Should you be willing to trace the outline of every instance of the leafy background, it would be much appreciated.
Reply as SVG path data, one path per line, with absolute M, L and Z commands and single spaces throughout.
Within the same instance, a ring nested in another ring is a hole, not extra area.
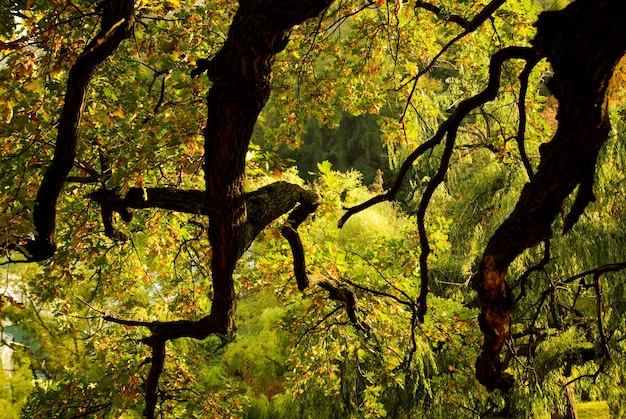
M 415 163 L 396 204 L 380 204 L 354 217 L 340 230 L 336 225 L 345 208 L 358 204 L 387 188 L 405 157 L 432 135 L 459 102 L 484 88 L 490 54 L 507 45 L 529 45 L 539 11 L 565 7 L 567 1 L 510 0 L 486 23 L 451 46 L 421 78 L 415 78 L 462 28 L 444 18 L 453 14 L 469 19 L 486 1 L 438 1 L 441 18 L 407 3 L 349 1 L 338 2 L 322 16 L 298 27 L 276 62 L 272 95 L 257 124 L 248 156 L 249 190 L 281 179 L 308 186 L 323 195 L 323 203 L 302 229 L 309 272 L 355 287 L 367 333 L 352 328 L 341 306 L 315 291 L 297 292 L 289 249 L 280 236 L 279 223 L 265 230 L 241 261 L 237 274 L 237 334 L 231 343 L 214 336 L 203 341 L 177 340 L 168 344 L 159 410 L 163 417 L 468 417 L 499 412 L 515 417 L 544 417 L 566 408 L 567 398 L 561 386 L 570 380 L 577 401 L 599 401 L 615 417 L 624 417 L 624 273 L 605 273 L 595 286 L 592 276 L 574 277 L 597 266 L 624 261 L 624 72 L 615 73 L 612 101 L 613 139 L 604 147 L 596 179 L 596 200 L 568 236 L 555 235 L 550 245 L 550 262 L 525 278 L 522 273 L 542 260 L 543 248 L 526 251 L 512 266 L 511 285 L 519 299 L 514 313 L 509 370 L 518 382 L 511 394 L 489 393 L 475 382 L 473 368 L 482 340 L 477 322 L 478 305 L 470 284 L 488 238 L 513 208 L 527 177 L 516 146 L 518 63 L 506 64 L 500 96 L 465 119 L 445 183 L 437 189 L 427 215 L 427 230 L 433 251 L 430 257 L 431 292 L 425 323 L 414 323 L 419 284 L 418 245 L 414 213 L 423 189 L 438 168 L 439 148 Z M 201 318 L 210 308 L 211 284 L 205 261 L 211 258 L 202 217 L 151 210 L 137 211 L 131 224 L 119 226 L 132 240 L 115 244 L 104 236 L 97 205 L 84 198 L 103 184 L 93 182 L 93 174 L 108 173 L 103 185 L 125 191 L 130 187 L 163 186 L 202 188 L 202 135 L 207 79 L 189 77 L 197 59 L 214 55 L 224 42 L 236 6 L 227 2 L 140 1 L 134 33 L 94 77 L 80 130 L 79 159 L 59 204 L 57 256 L 39 266 L 11 264 L 2 265 L 2 329 L 13 360 L 0 389 L 0 406 L 6 417 L 124 417 L 141 417 L 148 350 L 139 341 L 143 331 L 102 322 L 102 314 L 147 321 Z M 31 206 L 43 170 L 50 161 L 68 70 L 98 25 L 94 4 L 88 1 L 3 1 L 0 13 L 0 241 L 31 233 Z M 532 71 L 527 108 L 526 151 L 535 167 L 539 148 L 555 130 L 556 101 L 545 87 L 551 70 L 545 62 Z M 610 360 L 599 355 L 599 323 L 609 337 Z

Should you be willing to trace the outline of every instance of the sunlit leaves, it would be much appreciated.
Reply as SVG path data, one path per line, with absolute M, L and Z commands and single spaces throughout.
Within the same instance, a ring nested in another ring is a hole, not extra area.
M 288 48 L 278 56 L 271 101 L 257 124 L 258 145 L 247 156 L 250 189 L 278 178 L 303 183 L 286 165 L 280 147 L 294 147 L 317 158 L 316 148 L 329 154 L 309 164 L 311 186 L 324 197 L 321 206 L 301 228 L 310 276 L 326 278 L 357 291 L 363 331 L 353 328 L 342 306 L 315 288 L 302 294 L 296 290 L 291 255 L 277 224 L 266 229 L 240 263 L 235 279 L 238 302 L 236 340 L 225 347 L 217 336 L 202 342 L 183 340 L 168 343 L 161 412 L 172 417 L 245 415 L 301 417 L 303 411 L 325 416 L 393 417 L 427 411 L 441 417 L 479 413 L 504 405 L 502 395 L 490 396 L 474 382 L 472 366 L 481 345 L 470 281 L 488 237 L 509 214 L 527 178 L 517 147 L 520 61 L 506 64 L 498 98 L 471 113 L 462 123 L 445 183 L 435 191 L 426 219 L 427 237 L 431 246 L 429 311 L 423 324 L 415 324 L 419 250 L 414 218 L 400 211 L 413 212 L 443 153 L 438 147 L 414 164 L 399 206 L 385 203 L 354 217 L 340 230 L 335 224 L 342 211 L 385 190 L 391 172 L 372 180 L 344 166 L 347 154 L 373 154 L 395 171 L 409 152 L 432 136 L 461 100 L 483 89 L 490 55 L 506 45 L 528 45 L 539 8 L 529 0 L 507 1 L 481 28 L 446 47 L 488 1 L 441 1 L 434 1 L 441 13 L 414 7 L 416 2 L 337 2 L 322 16 L 294 29 Z M 26 415 L 56 416 L 70 406 L 78 406 L 71 414 L 84 415 L 99 407 L 115 416 L 138 417 L 147 349 L 138 342 L 145 330 L 101 323 L 103 313 L 136 320 L 199 319 L 211 310 L 212 291 L 205 217 L 150 210 L 135 212 L 132 222 L 113 221 L 131 240 L 120 244 L 105 237 L 98 207 L 86 198 L 101 186 L 126 192 L 129 187 L 168 186 L 201 189 L 205 94 L 210 84 L 204 75 L 192 80 L 189 73 L 199 58 L 212 58 L 226 38 L 237 2 L 216 1 L 142 0 L 137 3 L 134 34 L 95 76 L 86 102 L 76 165 L 59 202 L 58 255 L 37 272 L 24 275 L 32 291 L 27 311 L 2 313 L 39 340 L 27 350 L 35 371 L 49 376 L 37 382 Z M 514 345 L 539 344 L 540 356 L 515 357 L 511 368 L 522 383 L 515 396 L 519 415 L 549 411 L 557 398 L 565 353 L 594 349 L 596 302 L 612 299 L 600 322 L 609 332 L 617 361 L 606 368 L 615 376 L 622 374 L 624 282 L 619 272 L 610 276 L 600 297 L 589 281 L 568 280 L 579 271 L 623 258 L 624 129 L 623 74 L 619 70 L 611 100 L 616 142 L 603 152 L 595 193 L 598 199 L 567 238 L 554 238 L 551 264 L 522 283 L 528 298 L 520 301 L 519 316 L 514 318 Z M 32 203 L 52 149 L 67 73 L 98 24 L 95 2 L 40 1 L 3 3 L 0 39 L 0 163 L 0 243 L 31 234 Z M 525 146 L 533 167 L 538 163 L 539 145 L 547 141 L 556 127 L 556 103 L 546 88 L 548 65 L 542 62 L 530 75 Z M 529 250 L 511 267 L 514 279 L 542 255 Z M 606 396 L 615 407 L 624 393 L 600 380 Z M 593 375 L 597 363 L 591 361 L 572 366 L 574 373 Z

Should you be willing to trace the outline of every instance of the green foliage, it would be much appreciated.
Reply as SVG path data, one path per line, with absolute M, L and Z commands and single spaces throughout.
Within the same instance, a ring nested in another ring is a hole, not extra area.
M 28 397 L 33 387 L 32 380 L 29 376 L 32 376 L 27 364 L 12 369 L 8 374 L 5 366 L 3 365 L 4 370 L 0 372 L 0 382 L 4 383 L 0 389 L 0 407 L 3 417 L 8 419 L 19 418 L 20 412 Z
M 589 402 L 585 403 L 578 404 L 578 414 L 580 419 L 610 419 L 611 417 L 610 412 L 606 403 L 604 402 Z
M 277 306 L 277 301 L 272 295 L 262 291 L 244 300 L 238 313 L 240 318 L 237 341 L 228 345 L 222 357 L 226 370 L 229 375 L 238 377 L 257 395 L 263 394 L 269 398 L 283 391 L 282 384 L 282 377 L 285 372 L 285 361 L 288 344 L 288 337 L 280 328 L 281 321 L 285 314 L 285 309 Z M 241 310 L 251 310 L 247 316 Z
M 327 301 L 323 294 L 313 289 L 312 298 L 301 298 L 292 280 L 289 285 L 278 285 L 287 309 L 282 328 L 291 336 L 291 354 L 286 360 L 285 393 L 274 397 L 267 407 L 270 417 L 399 417 L 411 417 L 427 410 L 442 418 L 456 409 L 456 403 L 466 404 L 466 394 L 476 394 L 476 384 L 470 367 L 479 350 L 480 338 L 475 325 L 476 310 L 470 310 L 451 300 L 430 298 L 431 310 L 425 323 L 411 332 L 412 304 L 416 296 L 415 277 L 417 268 L 415 250 L 417 243 L 411 219 L 389 204 L 377 206 L 354 217 L 340 230 L 334 226 L 342 207 L 366 200 L 373 193 L 361 185 L 358 173 L 334 171 L 330 162 L 320 162 L 318 166 L 319 176 L 315 188 L 325 199 L 311 224 L 301 227 L 309 259 L 308 263 L 312 279 L 318 275 L 336 280 L 347 285 L 358 284 L 360 313 L 369 329 L 364 333 L 355 330 L 347 324 L 348 320 L 341 306 Z M 291 264 L 284 256 L 286 249 L 280 242 L 261 240 L 252 250 L 263 256 L 255 262 L 254 272 L 283 272 L 288 278 L 272 282 L 281 284 L 290 278 Z M 440 218 L 433 233 L 442 244 L 451 223 Z M 263 418 L 259 405 L 254 405 L 249 413 Z M 488 404 L 486 392 L 481 395 L 483 405 Z
M 614 417 L 624 417 L 626 346 L 624 336 L 626 282 L 622 272 L 601 275 L 599 294 L 590 275 L 579 280 L 573 276 L 597 266 L 624 261 L 624 87 L 617 81 L 612 102 L 613 139 L 600 156 L 594 192 L 597 198 L 567 237 L 557 233 L 562 220 L 557 221 L 548 264 L 525 278 L 523 272 L 543 259 L 543 249 L 528 250 L 510 267 L 510 285 L 517 302 L 507 363 L 518 384 L 511 395 L 489 394 L 474 380 L 473 366 L 482 341 L 471 280 L 489 237 L 512 210 L 528 177 L 516 145 L 519 63 L 506 63 L 499 96 L 464 119 L 444 184 L 436 190 L 425 220 L 430 243 L 428 312 L 424 324 L 415 323 L 420 248 L 413 214 L 442 157 L 441 146 L 419 159 L 411 169 L 397 203 L 382 203 L 352 217 L 341 230 L 336 225 L 345 208 L 359 204 L 388 188 L 407 155 L 431 137 L 459 102 L 484 88 L 490 55 L 505 45 L 529 45 L 538 11 L 566 7 L 567 1 L 508 0 L 485 25 L 453 45 L 419 79 L 415 78 L 462 29 L 446 16 L 470 19 L 487 1 L 442 1 L 439 17 L 409 3 L 396 12 L 394 2 L 374 2 L 361 11 L 364 2 L 337 2 L 321 17 L 295 27 L 288 48 L 277 57 L 273 94 L 258 122 L 247 161 L 250 189 L 281 179 L 312 187 L 324 198 L 316 213 L 300 228 L 311 278 L 327 278 L 356 291 L 364 331 L 353 328 L 342 305 L 314 286 L 303 295 L 296 288 L 290 249 L 280 234 L 280 221 L 267 228 L 242 259 L 237 272 L 237 336 L 228 344 L 214 336 L 202 341 L 178 340 L 167 344 L 166 370 L 160 381 L 160 413 L 165 417 L 330 418 L 336 417 L 459 418 L 502 412 L 514 417 L 545 417 L 566 405 L 562 382 L 582 377 L 571 385 L 577 399 L 607 403 Z M 146 331 L 101 322 L 102 314 L 143 321 L 197 319 L 210 311 L 212 288 L 204 217 L 152 210 L 136 211 L 131 223 L 115 222 L 132 240 L 116 244 L 104 236 L 98 207 L 85 197 L 102 186 L 127 191 L 129 187 L 168 186 L 202 190 L 202 134 L 207 78 L 189 76 L 198 58 L 212 57 L 223 43 L 237 4 L 221 0 L 198 4 L 170 1 L 138 1 L 134 34 L 94 77 L 80 130 L 79 158 L 57 208 L 59 253 L 36 269 L 2 268 L 19 276 L 23 307 L 2 306 L 2 320 L 21 332 L 21 347 L 14 352 L 15 372 L 1 375 L 0 409 L 6 417 L 44 418 L 78 416 L 139 418 L 143 407 L 142 378 L 147 373 L 149 349 L 139 342 Z M 44 168 L 50 161 L 68 70 L 98 25 L 95 2 L 75 1 L 70 4 L 38 0 L 30 2 L 3 1 L 0 9 L 0 243 L 31 234 L 32 205 Z M 548 140 L 556 127 L 556 104 L 544 85 L 550 73 L 548 63 L 540 63 L 530 76 L 525 147 L 532 167 L 537 167 L 540 145 Z M 612 359 L 604 362 L 600 346 L 599 313 Z

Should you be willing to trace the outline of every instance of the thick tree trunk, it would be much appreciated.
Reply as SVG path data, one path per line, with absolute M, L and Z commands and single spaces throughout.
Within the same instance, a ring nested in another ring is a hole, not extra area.
M 248 225 L 246 203 L 244 195 L 245 158 L 254 125 L 261 110 L 269 98 L 271 83 L 271 73 L 276 54 L 286 47 L 289 32 L 294 25 L 318 14 L 330 5 L 331 0 L 311 0 L 307 1 L 287 0 L 270 2 L 259 0 L 242 1 L 231 25 L 228 38 L 223 48 L 208 65 L 208 75 L 213 84 L 207 99 L 208 111 L 207 125 L 205 131 L 205 161 L 206 205 L 209 217 L 209 239 L 213 253 L 211 264 L 214 296 L 211 314 L 214 324 L 219 325 L 219 333 L 231 332 L 234 307 L 234 292 L 232 275 L 237 261 L 245 249 Z
M 206 191 L 204 208 L 209 218 L 209 239 L 212 250 L 211 266 L 213 286 L 213 298 L 210 315 L 196 322 L 183 321 L 150 324 L 153 335 L 143 341 L 153 347 L 153 356 L 159 357 L 158 350 L 165 341 L 185 336 L 201 339 L 213 333 L 226 334 L 232 332 L 235 301 L 233 274 L 236 263 L 250 243 L 249 239 L 259 227 L 261 220 L 268 218 L 259 215 L 253 220 L 249 219 L 244 189 L 245 175 L 245 159 L 253 128 L 261 110 L 270 96 L 272 67 L 277 53 L 285 48 L 291 28 L 307 19 L 318 15 L 331 4 L 333 0 L 240 0 L 224 46 L 211 61 L 201 60 L 201 68 L 191 74 L 196 75 L 206 71 L 213 84 L 207 98 L 208 111 L 207 124 L 204 131 L 205 143 L 204 164 Z M 159 362 L 153 362 L 146 392 L 146 400 L 154 400 L 158 388 Z M 154 418 L 155 406 L 147 403 L 145 416 Z
M 478 292 L 482 310 L 479 321 L 485 337 L 482 353 L 476 363 L 476 374 L 479 381 L 489 389 L 508 389 L 512 384 L 510 377 L 503 373 L 500 355 L 509 333 L 510 315 L 513 309 L 511 294 L 504 279 L 509 265 L 521 252 L 551 237 L 551 224 L 562 209 L 563 201 L 579 186 L 574 205 L 565 219 L 565 232 L 575 223 L 588 203 L 593 200 L 592 185 L 598 151 L 608 138 L 609 122 L 607 111 L 607 87 L 615 66 L 626 50 L 626 31 L 623 26 L 626 21 L 626 3 L 622 0 L 578 0 L 562 11 L 542 14 L 537 24 L 538 30 L 534 45 L 540 55 L 547 57 L 554 69 L 554 76 L 549 86 L 559 102 L 558 120 L 559 126 L 552 140 L 540 148 L 541 159 L 536 175 L 524 188 L 516 207 L 510 216 L 498 229 L 490 240 L 483 255 L 479 276 L 474 285 Z

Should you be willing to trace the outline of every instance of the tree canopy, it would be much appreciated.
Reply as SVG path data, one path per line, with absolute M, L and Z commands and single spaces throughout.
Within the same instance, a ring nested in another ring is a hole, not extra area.
M 433 417 L 489 415 L 575 415 L 575 400 L 605 401 L 615 415 L 623 415 L 624 344 L 624 170 L 626 3 L 620 0 L 533 1 L 529 0 L 338 1 L 322 0 L 159 1 L 5 0 L 0 11 L 0 138 L 0 239 L 7 284 L 0 300 L 3 344 L 12 350 L 9 406 L 27 417 L 135 416 L 156 417 L 312 417 L 413 417 L 424 411 Z

